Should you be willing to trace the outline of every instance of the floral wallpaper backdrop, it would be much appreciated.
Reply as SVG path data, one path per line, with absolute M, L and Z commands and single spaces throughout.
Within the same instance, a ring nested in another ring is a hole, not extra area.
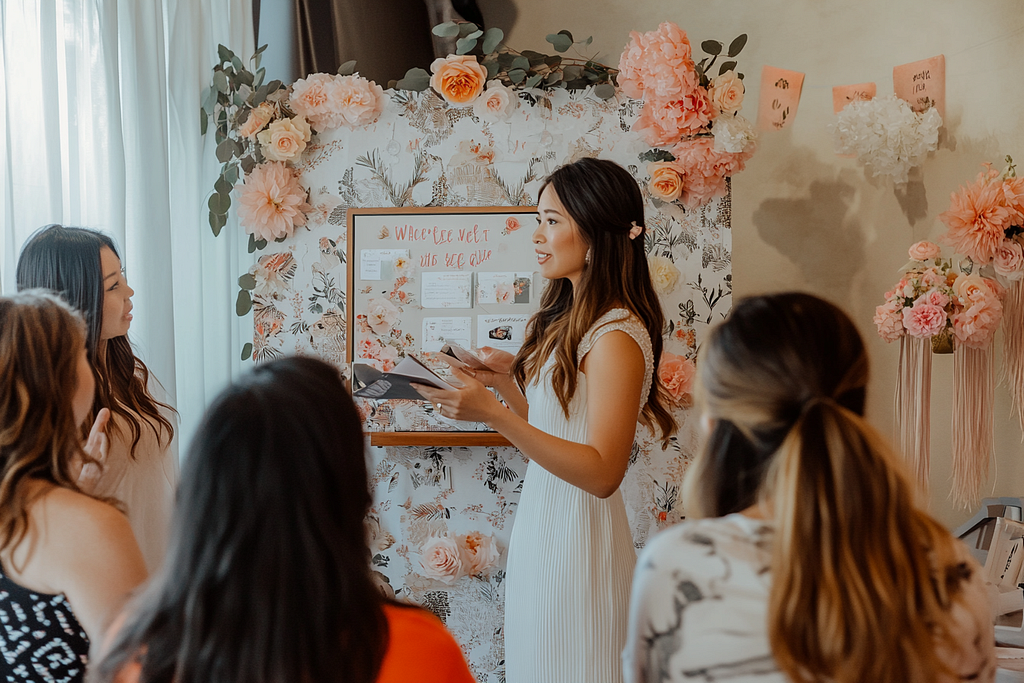
M 696 421 L 689 414 L 697 351 L 710 325 L 727 314 L 732 300 L 729 176 L 739 172 L 755 150 L 756 134 L 739 112 L 743 97 L 742 75 L 733 60 L 747 40 L 744 34 L 729 43 L 701 42 L 706 57 L 696 62 L 685 32 L 668 22 L 645 34 L 632 32 L 617 69 L 560 54 L 590 46 L 565 30 L 547 37 L 559 56 L 506 47 L 500 30 L 450 23 L 434 27 L 438 35 L 458 38 L 459 54 L 436 60 L 430 70 L 412 69 L 388 91 L 354 73 L 354 63 L 343 64 L 338 75 L 314 74 L 289 86 L 276 81 L 265 84 L 259 49 L 247 67 L 223 45 L 203 102 L 203 134 L 212 121 L 222 171 L 208 202 L 211 229 L 220 233 L 233 202 L 257 260 L 239 280 L 237 314 L 253 313 L 253 340 L 241 352 L 259 362 L 286 354 L 317 355 L 345 369 L 347 268 L 347 211 L 351 208 L 430 206 L 533 206 L 543 179 L 558 166 L 590 155 L 615 160 L 633 173 L 647 202 L 645 244 L 655 284 L 666 315 L 666 343 L 658 377 L 674 401 L 680 428 L 667 449 L 640 427 L 622 488 L 637 549 L 656 531 L 683 519 L 680 485 L 696 444 Z M 504 681 L 503 636 L 504 556 L 528 462 L 512 447 L 370 447 L 373 506 L 367 521 L 372 566 L 381 591 L 425 606 L 441 618 L 459 641 L 477 681 Z M 380 338 L 355 353 L 385 368 L 421 346 L 417 325 L 391 335 L 406 308 L 419 308 L 414 286 L 418 263 L 392 263 L 392 292 L 372 310 L 354 312 L 354 319 Z M 360 402 L 367 430 L 389 430 L 401 423 L 393 402 Z M 529 223 L 503 230 L 526 237 Z M 467 55 L 481 41 L 483 58 Z M 492 263 L 501 265 L 501 244 Z

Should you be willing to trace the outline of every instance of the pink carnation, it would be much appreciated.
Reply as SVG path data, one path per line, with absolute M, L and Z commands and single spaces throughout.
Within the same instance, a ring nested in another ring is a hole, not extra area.
M 894 299 L 888 301 L 884 304 L 876 307 L 876 312 L 873 320 L 877 327 L 879 336 L 887 342 L 895 341 L 905 334 L 905 330 L 901 311 L 903 307 Z
M 372 123 L 380 116 L 384 106 L 383 90 L 375 83 L 357 75 L 337 76 L 318 72 L 294 83 L 289 101 L 290 108 L 298 115 L 303 117 L 320 132 L 346 126 L 354 128 Z
M 999 324 L 1002 314 L 1002 306 L 997 297 L 980 298 L 960 313 L 956 314 L 953 319 L 953 328 L 955 336 L 959 342 L 971 348 L 979 349 L 984 348 L 989 344 Z
M 920 338 L 929 338 L 935 335 L 945 328 L 947 319 L 944 309 L 938 306 L 927 303 L 919 303 L 911 307 L 902 309 L 902 322 L 909 335 Z
M 711 105 L 704 88 L 696 87 L 679 98 L 670 100 L 653 98 L 646 101 L 639 116 L 632 126 L 632 130 L 640 132 L 647 143 L 653 146 L 667 146 L 676 143 L 680 138 L 698 133 L 704 129 L 716 113 Z
M 1004 185 L 994 181 L 991 175 L 982 173 L 976 183 L 961 188 L 960 192 L 951 194 L 951 208 L 938 216 L 949 229 L 942 239 L 958 252 L 966 255 L 979 264 L 990 263 L 1005 237 L 1005 230 L 1010 224 L 1011 212 L 1005 204 Z
M 698 82 L 690 44 L 685 32 L 674 23 L 666 22 L 661 24 L 657 30 L 641 34 L 634 31 L 630 33 L 630 40 L 621 55 L 619 65 L 618 84 L 627 95 L 635 99 L 648 98 L 677 99 L 697 88 Z
M 667 352 L 663 352 L 658 368 L 658 376 L 661 383 L 676 403 L 684 402 L 687 396 L 691 394 L 693 381 L 696 371 L 693 361 L 681 356 Z
M 306 199 L 307 195 L 291 169 L 282 162 L 259 164 L 246 176 L 243 183 L 234 186 L 238 200 L 238 213 L 240 222 L 248 233 L 269 241 L 293 235 L 295 226 L 306 225 L 306 213 L 312 210 Z

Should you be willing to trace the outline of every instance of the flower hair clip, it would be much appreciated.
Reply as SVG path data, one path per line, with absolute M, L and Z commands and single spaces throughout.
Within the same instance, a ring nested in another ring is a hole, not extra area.
M 645 226 L 637 225 L 636 221 L 631 221 L 631 228 L 629 232 L 629 239 L 633 240 L 643 232 Z

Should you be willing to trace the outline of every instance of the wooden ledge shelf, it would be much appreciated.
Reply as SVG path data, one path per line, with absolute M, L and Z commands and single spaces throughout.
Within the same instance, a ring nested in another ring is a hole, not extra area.
M 496 432 L 369 432 L 371 446 L 448 446 L 471 447 L 491 446 L 508 447 L 512 446 L 511 442 Z

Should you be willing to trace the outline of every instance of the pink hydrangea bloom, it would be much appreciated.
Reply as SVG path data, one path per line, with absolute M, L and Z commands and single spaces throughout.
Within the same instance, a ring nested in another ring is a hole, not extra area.
M 630 40 L 621 55 L 619 65 L 618 84 L 627 95 L 635 99 L 647 98 L 676 99 L 696 89 L 698 82 L 691 47 L 685 32 L 674 23 L 666 22 L 661 24 L 657 30 L 641 34 L 634 31 L 630 33 Z
M 884 304 L 876 307 L 876 312 L 873 320 L 878 330 L 879 336 L 887 342 L 891 342 L 896 340 L 903 336 L 905 332 L 902 319 L 902 306 L 894 299 L 888 301 Z
M 639 116 L 632 126 L 633 130 L 641 133 L 647 143 L 653 146 L 668 146 L 678 142 L 680 138 L 701 132 L 716 114 L 703 88 L 697 87 L 677 99 L 668 100 L 657 98 L 646 101 Z
M 269 241 L 293 235 L 295 226 L 306 225 L 306 213 L 313 210 L 306 201 L 307 195 L 291 169 L 282 162 L 259 164 L 246 176 L 243 183 L 233 186 L 237 193 L 239 220 L 248 234 Z
M 295 82 L 289 101 L 290 107 L 296 114 L 305 118 L 316 130 L 321 132 L 345 126 L 352 128 L 368 125 L 377 119 L 383 110 L 384 104 L 383 90 L 375 83 L 357 75 L 341 76 L 317 73 Z
M 983 173 L 976 183 L 961 188 L 960 192 L 951 194 L 951 208 L 938 216 L 949 229 L 942 239 L 958 252 L 964 254 L 980 264 L 990 263 L 1004 239 L 1006 228 L 1010 225 L 1011 212 L 1005 204 L 1004 185 L 1000 182 L 995 182 L 991 175 Z
M 676 159 L 676 164 L 685 170 L 684 185 L 681 201 L 689 208 L 696 208 L 716 197 L 725 195 L 727 185 L 725 179 L 744 169 L 745 161 L 751 157 L 752 152 L 732 153 L 715 150 L 713 137 L 700 137 L 682 141 L 674 146 L 671 150 Z
M 909 335 L 920 338 L 930 338 L 946 327 L 947 317 L 945 311 L 941 307 L 927 303 L 918 303 L 912 307 L 904 308 L 902 312 L 903 325 Z

